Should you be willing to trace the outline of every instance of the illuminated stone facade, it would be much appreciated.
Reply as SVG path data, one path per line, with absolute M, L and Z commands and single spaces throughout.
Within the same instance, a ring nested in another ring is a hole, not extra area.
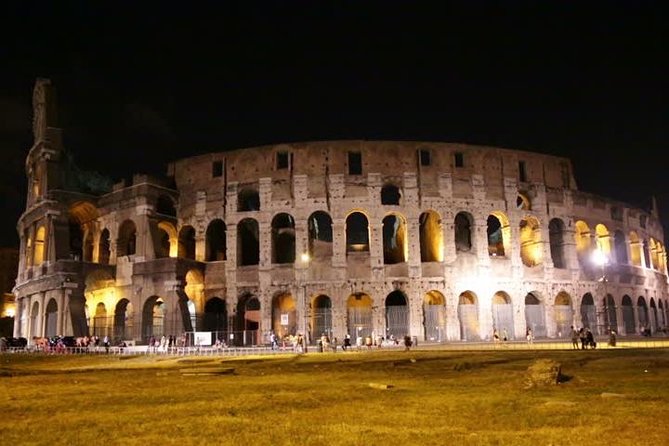
M 537 338 L 569 337 L 569 326 L 587 326 L 601 334 L 612 329 L 625 336 L 648 326 L 653 332 L 666 325 L 668 300 L 664 239 L 656 208 L 648 212 L 617 201 L 578 191 L 569 159 L 529 152 L 451 143 L 379 141 L 325 141 L 267 146 L 188 157 L 169 165 L 165 181 L 135 174 L 132 184 L 118 183 L 109 192 L 85 193 L 67 185 L 60 131 L 54 121 L 50 82 L 39 80 L 35 90 L 35 142 L 25 162 L 30 185 L 26 210 L 18 224 L 22 247 L 16 290 L 18 313 L 14 335 L 31 336 L 92 333 L 145 342 L 150 336 L 208 330 L 232 344 L 265 343 L 271 329 L 281 335 L 303 332 L 312 340 L 324 333 L 334 336 L 414 336 L 420 341 L 452 341 L 490 339 L 494 329 L 521 340 L 530 326 Z M 593 253 L 601 253 L 607 264 L 594 264 Z

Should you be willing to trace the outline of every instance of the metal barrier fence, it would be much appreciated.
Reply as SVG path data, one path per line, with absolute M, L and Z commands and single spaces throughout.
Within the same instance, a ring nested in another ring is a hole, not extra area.
M 16 347 L 6 347 L 0 353 L 13 354 L 83 354 L 98 355 L 102 354 L 115 355 L 155 355 L 178 356 L 239 356 L 296 353 L 295 349 L 291 346 L 280 347 L 273 349 L 269 346 L 235 347 L 205 347 L 201 346 L 173 347 L 162 348 L 145 345 L 123 347 L 113 346 L 106 348 L 102 346 L 76 347 L 46 347 L 28 346 L 24 348 Z M 575 350 L 571 341 L 557 340 L 536 340 L 531 343 L 525 341 L 473 342 L 423 343 L 418 346 L 412 346 L 411 350 L 458 351 L 562 350 L 562 351 Z M 598 338 L 596 350 L 642 348 L 669 348 L 669 338 L 618 340 L 615 346 L 608 345 L 608 338 Z M 381 346 L 363 347 L 351 346 L 348 350 L 354 352 L 381 351 L 393 351 L 402 350 L 406 347 L 401 344 L 385 344 Z M 305 353 L 318 353 L 324 350 L 309 344 Z M 342 352 L 341 345 L 337 345 L 335 352 Z M 325 352 L 332 352 L 334 349 L 328 348 Z M 582 350 L 579 342 L 578 350 Z

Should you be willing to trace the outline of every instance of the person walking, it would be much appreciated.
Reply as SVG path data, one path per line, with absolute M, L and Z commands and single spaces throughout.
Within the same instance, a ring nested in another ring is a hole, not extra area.
M 527 344 L 532 344 L 534 338 L 532 329 L 529 327 L 528 326 L 526 333 Z
M 579 334 L 577 330 L 576 330 L 574 326 L 571 326 L 571 337 L 572 345 L 573 349 L 579 349 Z

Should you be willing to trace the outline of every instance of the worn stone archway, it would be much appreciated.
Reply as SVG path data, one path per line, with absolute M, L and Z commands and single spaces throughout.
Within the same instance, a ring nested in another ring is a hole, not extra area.
M 116 304 L 114 315 L 114 323 L 113 336 L 117 339 L 130 339 L 134 337 L 134 314 L 132 305 L 128 299 L 123 298 Z
M 165 304 L 162 298 L 158 296 L 151 296 L 144 303 L 142 314 L 142 336 L 144 341 L 148 341 L 151 337 L 159 337 L 165 334 Z
M 297 335 L 297 309 L 295 300 L 290 293 L 282 293 L 275 295 L 272 301 L 272 329 L 277 336 L 281 339 L 285 336 L 290 335 Z
M 564 291 L 560 291 L 556 296 L 553 310 L 553 314 L 556 332 L 555 333 L 556 337 L 561 338 L 569 338 L 571 333 L 571 328 L 573 325 L 573 309 L 571 296 Z
M 631 335 L 636 333 L 636 332 L 633 303 L 631 297 L 628 295 L 624 295 L 622 301 L 622 307 L 623 325 L 626 335 Z
M 439 262 L 443 261 L 443 233 L 440 216 L 434 211 L 428 211 L 422 213 L 419 218 L 419 237 L 421 258 L 421 262 Z
M 507 333 L 508 339 L 514 339 L 515 337 L 513 310 L 512 301 L 509 295 L 503 291 L 498 291 L 493 295 L 492 302 L 492 309 L 493 329 L 501 333 L 506 329 Z
M 470 291 L 466 291 L 460 294 L 458 304 L 458 317 L 460 325 L 460 336 L 462 341 L 480 340 L 480 329 L 478 316 L 477 299 L 476 295 Z
M 402 291 L 396 290 L 388 294 L 385 301 L 385 315 L 386 329 L 384 337 L 387 339 L 393 336 L 397 339 L 403 339 L 403 337 L 410 334 L 409 327 L 409 309 L 407 299 L 405 295 Z
M 591 293 L 586 293 L 583 297 L 581 301 L 580 312 L 582 324 L 582 328 L 589 328 L 593 333 L 596 329 L 597 325 L 596 310 L 593 297 Z
M 226 301 L 218 297 L 212 297 L 205 302 L 204 310 L 203 327 L 204 331 L 215 332 L 216 339 L 224 339 L 228 328 L 228 319 Z
M 256 345 L 259 341 L 258 330 L 259 332 L 261 317 L 261 306 L 258 298 L 248 293 L 239 299 L 237 307 L 237 328 L 239 332 L 235 334 L 235 345 Z
M 312 334 L 311 339 L 316 339 L 325 333 L 329 338 L 333 339 L 332 316 L 332 303 L 330 297 L 326 295 L 318 295 L 311 301 L 311 332 Z
M 370 296 L 364 293 L 359 292 L 350 295 L 347 301 L 347 324 L 348 330 L 352 338 L 356 340 L 359 338 L 371 337 L 373 328 L 372 317 L 372 306 L 373 302 Z
M 56 300 L 52 298 L 49 301 L 46 307 L 45 329 L 44 333 L 45 337 L 52 337 L 58 335 L 57 330 L 58 306 Z
M 618 325 L 616 307 L 614 299 L 611 294 L 607 294 L 603 301 L 605 321 L 604 322 L 604 334 L 608 334 L 612 331 L 618 332 Z
M 531 328 L 535 338 L 542 338 L 547 336 L 545 313 L 545 308 L 543 303 L 539 296 L 536 292 L 530 292 L 525 297 L 525 314 L 526 326 L 529 330 Z
M 649 319 L 648 308 L 644 296 L 639 296 L 637 303 L 637 309 L 639 324 L 639 330 L 642 331 L 649 328 Z
M 423 300 L 423 323 L 425 340 L 433 342 L 441 342 L 445 340 L 447 331 L 445 299 L 442 293 L 433 290 L 426 293 Z

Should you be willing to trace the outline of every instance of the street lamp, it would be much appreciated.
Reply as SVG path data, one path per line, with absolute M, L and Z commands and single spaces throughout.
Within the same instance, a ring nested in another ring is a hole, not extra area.
M 602 249 L 599 248 L 594 251 L 593 256 L 593 262 L 597 265 L 601 267 L 601 277 L 597 280 L 603 284 L 604 296 L 604 317 L 605 317 L 603 325 L 608 332 L 612 331 L 611 330 L 610 323 L 611 323 L 608 311 L 608 295 L 607 284 L 608 280 L 607 275 L 607 268 L 609 261 L 608 256 L 604 253 Z M 615 306 L 613 311 L 616 311 Z
M 309 267 L 309 263 L 311 259 L 309 253 L 305 251 L 300 255 L 301 265 L 301 270 L 299 277 L 299 286 L 301 293 L 301 308 L 303 309 L 304 317 L 304 323 L 303 327 L 304 333 L 304 351 L 306 353 L 307 345 L 310 341 L 308 334 L 308 309 L 307 286 L 306 282 L 307 268 Z

